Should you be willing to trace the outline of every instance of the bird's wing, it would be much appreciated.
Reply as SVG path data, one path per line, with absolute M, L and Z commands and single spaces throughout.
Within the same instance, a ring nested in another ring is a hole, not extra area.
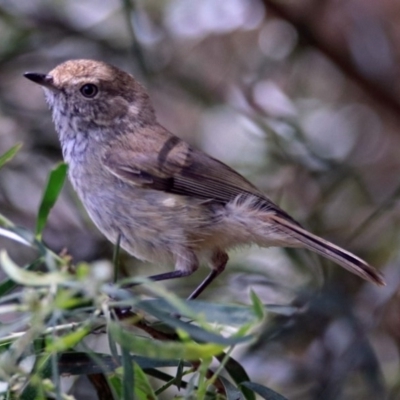
M 147 145 L 142 143 L 137 150 L 128 145 L 121 143 L 114 143 L 103 157 L 104 166 L 114 175 L 120 179 L 140 187 L 163 191 L 169 193 L 209 200 L 225 204 L 240 196 L 244 200 L 248 195 L 253 196 L 255 205 L 268 211 L 272 211 L 293 221 L 294 220 L 271 201 L 253 185 L 242 176 L 231 168 L 219 161 L 198 150 L 193 149 L 185 142 L 174 136 L 170 136 L 161 141 L 161 147 L 148 141 Z

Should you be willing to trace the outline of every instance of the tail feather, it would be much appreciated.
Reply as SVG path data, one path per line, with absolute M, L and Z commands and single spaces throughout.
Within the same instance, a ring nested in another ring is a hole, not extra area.
M 382 275 L 374 268 L 361 259 L 349 252 L 319 237 L 308 232 L 299 226 L 294 224 L 287 220 L 277 215 L 272 215 L 271 218 L 276 224 L 277 229 L 300 242 L 302 246 L 319 254 L 331 260 L 340 265 L 349 271 L 371 282 L 381 286 L 385 285 L 385 283 Z

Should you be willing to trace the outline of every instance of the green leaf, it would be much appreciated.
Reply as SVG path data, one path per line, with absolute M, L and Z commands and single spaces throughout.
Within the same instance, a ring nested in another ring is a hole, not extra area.
M 59 370 L 61 374 L 83 375 L 112 372 L 120 366 L 119 362 L 120 358 L 117 354 L 117 358 L 109 354 L 86 352 L 67 351 L 59 354 Z M 146 369 L 146 371 L 152 369 L 166 367 L 177 367 L 181 364 L 179 360 L 161 360 L 139 356 L 130 355 L 131 361 L 137 363 L 141 369 Z M 186 367 L 191 364 L 183 363 Z
M 225 369 L 237 385 L 239 385 L 243 382 L 251 380 L 245 370 L 239 362 L 234 359 L 235 358 L 229 357 L 226 361 L 226 354 L 220 354 L 215 357 L 221 362 L 225 360 L 225 366 L 224 364 Z M 256 400 L 254 393 L 247 388 L 242 386 L 242 390 L 244 397 L 245 395 L 246 400 Z
M 141 302 L 140 308 L 159 319 L 161 321 L 172 327 L 188 333 L 192 339 L 205 343 L 211 343 L 220 344 L 226 346 L 237 344 L 252 340 L 254 337 L 250 335 L 246 336 L 233 336 L 226 338 L 223 336 L 213 332 L 204 329 L 195 325 L 180 320 L 180 319 L 172 317 L 168 314 L 160 311 L 150 302 Z
M 40 397 L 40 394 L 43 394 L 43 380 L 50 378 L 52 374 L 51 361 L 51 354 L 44 354 L 35 359 L 35 364 L 31 373 L 30 380 L 28 384 L 18 398 L 21 400 L 36 400 L 44 397 Z
M 10 258 L 5 250 L 0 251 L 0 264 L 6 274 L 14 281 L 19 284 L 27 286 L 46 286 L 58 284 L 62 283 L 72 278 L 67 275 L 67 274 L 59 272 L 52 272 L 44 274 L 36 272 L 25 270 L 16 265 Z
M 201 315 L 205 317 L 206 321 L 214 323 L 216 322 L 221 325 L 238 326 L 245 325 L 245 324 L 258 322 L 258 315 L 255 314 L 254 307 L 250 306 L 237 305 L 212 303 L 203 301 L 192 300 L 187 302 L 187 307 L 190 308 L 191 315 Z M 157 299 L 152 299 L 140 301 L 136 306 L 140 308 L 142 303 L 149 303 L 156 309 L 170 313 L 179 313 L 180 315 L 187 316 L 187 315 L 181 313 L 171 304 L 164 299 L 159 298 Z
M 197 393 L 196 392 L 196 385 L 199 380 L 199 374 L 198 372 L 194 372 L 187 383 L 185 396 L 182 398 L 185 400 L 192 400 Z
M 0 298 L 1 298 L 16 287 L 17 285 L 14 280 L 7 278 L 9 279 L 4 279 L 0 284 Z M 33 262 L 23 267 L 22 268 L 22 269 L 30 271 L 35 269 L 38 265 L 43 262 L 42 259 L 38 259 Z
M 182 364 L 187 367 L 191 365 L 190 363 L 175 359 L 157 359 L 140 356 L 136 355 L 132 355 L 132 360 L 139 365 L 142 369 L 146 369 L 147 370 L 152 368 L 173 367 L 178 367 Z
M 42 199 L 39 209 L 38 214 L 36 225 L 36 229 L 35 233 L 38 238 L 41 238 L 42 232 L 46 224 L 48 216 L 56 201 L 64 184 L 67 172 L 68 167 L 66 163 L 61 163 L 53 169 L 50 174 L 48 180 Z
M 1 232 L 1 227 L 8 228 L 13 227 L 14 225 L 10 220 L 0 213 L 0 230 Z
M 219 376 L 219 379 L 222 383 L 226 392 L 226 399 L 229 400 L 245 400 L 241 391 L 234 385 L 228 380 L 222 376 Z
M 56 337 L 49 342 L 46 347 L 46 352 L 57 352 L 64 351 L 73 347 L 81 341 L 85 337 L 91 332 L 90 326 L 85 326 L 81 327 L 74 331 L 70 333 L 60 337 Z
M 32 233 L 23 228 L 13 226 L 9 226 L 7 223 L 8 226 L 7 226 L 3 228 L 0 227 L 0 235 L 7 238 L 15 241 L 29 247 L 33 247 L 35 243 L 35 239 Z
M 39 240 L 35 236 L 32 232 L 27 229 L 23 227 L 17 226 L 0 214 L 0 235 L 15 241 L 29 247 L 37 249 L 39 253 L 43 256 L 45 261 L 48 266 L 54 265 L 55 261 L 59 264 L 65 264 L 64 260 L 49 249 Z
M 15 145 L 3 154 L 0 157 L 0 168 L 2 168 L 3 167 L 5 163 L 9 162 L 16 154 L 20 149 L 22 147 L 22 143 L 18 143 Z
M 262 385 L 252 382 L 242 382 L 241 385 L 253 391 L 262 397 L 263 399 L 268 400 L 286 400 L 288 399 L 278 393 Z
M 0 235 L 29 247 L 36 249 L 43 258 L 43 261 L 49 269 L 58 269 L 58 266 L 65 265 L 65 261 L 63 259 L 48 248 L 39 240 L 35 236 L 32 232 L 25 228 L 15 225 L 10 221 L 6 219 L 0 214 Z
M 222 352 L 225 346 L 210 343 L 200 344 L 193 342 L 160 341 L 136 336 L 131 332 L 125 329 L 118 323 L 111 321 L 109 323 L 109 328 L 111 336 L 122 346 L 135 353 L 148 357 L 160 359 L 174 359 L 195 360 L 212 357 Z
M 175 380 L 176 378 L 176 385 L 179 391 L 181 388 L 182 378 L 185 364 L 184 364 L 183 360 L 180 360 L 179 363 L 177 370 Z
M 165 289 L 163 286 L 156 282 L 152 281 L 147 278 L 136 278 L 132 281 L 135 283 L 143 284 L 146 288 L 152 291 L 157 297 L 161 297 L 172 306 L 179 315 L 184 315 L 199 322 L 199 318 L 192 312 L 189 306 L 189 302 L 184 300 L 180 298 L 172 292 Z
M 108 376 L 108 380 L 112 388 L 116 394 L 118 399 L 123 399 L 123 394 L 122 396 L 123 390 L 122 380 L 120 376 L 116 374 L 111 374 Z
M 255 292 L 252 290 L 251 289 L 250 296 L 252 303 L 254 312 L 257 316 L 260 321 L 264 318 L 265 313 L 264 308 L 264 306 L 262 302 Z
M 120 358 L 118 350 L 117 345 L 114 339 L 111 335 L 109 328 L 109 325 L 107 325 L 107 337 L 108 343 L 110 350 L 112 356 L 116 362 L 119 362 Z
M 136 383 L 136 378 L 133 367 L 133 364 L 131 360 L 129 351 L 125 348 L 123 346 L 121 350 L 122 354 L 122 358 L 123 376 L 122 380 L 123 398 L 126 399 L 135 399 L 134 390 Z M 120 367 L 116 372 L 118 373 L 120 371 Z
M 134 398 L 140 400 L 156 400 L 157 398 L 144 371 L 140 368 L 138 364 L 132 362 L 130 356 L 128 351 L 126 360 L 127 364 L 122 368 L 118 368 L 115 372 L 119 374 L 123 371 L 123 385 L 129 385 L 132 392 L 128 394 L 125 394 L 124 399 L 132 399 Z M 132 396 L 133 392 L 134 388 L 135 397 Z

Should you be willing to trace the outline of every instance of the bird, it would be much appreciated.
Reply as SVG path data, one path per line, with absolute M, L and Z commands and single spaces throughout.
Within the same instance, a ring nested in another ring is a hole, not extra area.
M 79 59 L 62 62 L 48 73 L 27 72 L 23 76 L 42 86 L 59 137 L 64 159 L 69 165 L 69 179 L 95 225 L 114 244 L 118 241 L 123 249 L 139 259 L 157 263 L 173 263 L 175 270 L 150 276 L 153 281 L 181 278 L 193 274 L 202 262 L 208 264 L 210 272 L 189 296 L 189 300 L 197 298 L 224 270 L 228 261 L 228 250 L 240 246 L 254 244 L 263 247 L 277 246 L 308 249 L 332 261 L 364 279 L 378 285 L 385 285 L 383 277 L 377 270 L 359 257 L 320 237 L 309 232 L 243 176 L 222 162 L 195 148 L 169 131 L 159 123 L 147 91 L 131 74 L 102 61 Z

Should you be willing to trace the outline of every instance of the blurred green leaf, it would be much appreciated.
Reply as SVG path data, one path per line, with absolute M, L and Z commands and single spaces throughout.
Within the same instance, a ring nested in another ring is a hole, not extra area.
M 58 352 L 67 350 L 73 347 L 81 341 L 85 337 L 90 333 L 90 326 L 86 325 L 81 327 L 70 333 L 63 336 L 55 337 L 50 340 L 46 347 L 46 352 Z
M 7 220 L 6 227 L 4 228 L 0 228 L 0 235 L 4 237 L 8 238 L 22 244 L 26 246 L 33 247 L 35 242 L 35 238 L 33 234 L 29 231 L 25 229 L 20 227 L 10 226 Z
M 123 379 L 124 385 L 126 384 L 130 386 L 131 394 L 134 388 L 135 399 L 142 400 L 153 400 L 157 399 L 157 398 L 151 386 L 147 376 L 140 366 L 132 361 L 131 357 L 128 351 L 126 351 L 126 364 L 127 370 L 125 367 L 125 362 L 123 368 L 119 368 L 116 370 L 117 374 L 123 373 Z M 134 397 L 130 394 L 125 394 L 124 398 L 129 399 Z
M 192 396 L 192 393 L 194 393 L 196 389 L 196 385 L 199 379 L 199 373 L 197 372 L 192 375 L 187 383 L 186 390 L 186 395 L 182 398 L 185 400 L 191 400 Z
M 13 290 L 17 285 L 15 281 L 11 279 L 8 278 L 3 280 L 0 284 L 0 298 L 7 294 L 9 292 Z M 35 270 L 37 266 L 41 264 L 43 261 L 42 259 L 38 259 L 33 262 L 32 263 L 25 266 L 21 267 L 21 269 L 31 271 L 31 270 Z
M 155 391 L 156 394 L 162 393 L 165 389 L 165 388 L 169 387 L 174 384 L 176 384 L 176 377 L 171 376 L 171 375 L 159 370 L 155 369 L 146 369 L 146 374 L 155 378 L 162 381 L 166 382 L 166 384 Z M 180 387 L 182 388 L 186 388 L 188 384 L 184 381 L 180 381 Z
M 219 379 L 222 383 L 226 392 L 226 399 L 229 400 L 245 400 L 245 399 L 241 391 L 227 379 L 220 375 Z
M 241 385 L 249 389 L 250 389 L 262 397 L 263 399 L 268 400 L 287 400 L 285 397 L 274 391 L 262 385 L 252 382 L 242 382 Z
M 211 343 L 201 344 L 193 342 L 186 342 L 162 341 L 154 340 L 137 336 L 124 328 L 118 323 L 110 321 L 109 326 L 110 332 L 113 338 L 122 346 L 136 354 L 159 359 L 173 359 L 196 360 L 200 358 L 207 358 L 212 357 L 222 352 L 225 346 Z
M 14 226 L 14 225 L 10 220 L 0 213 L 0 226 L 1 227 L 8 228 Z M 0 233 L 3 230 L 0 228 Z
M 15 145 L 7 151 L 0 156 L 0 168 L 1 168 L 8 162 L 13 158 L 20 149 L 22 147 L 22 143 L 18 143 Z
M 64 260 L 45 246 L 41 241 L 37 239 L 33 233 L 26 228 L 14 225 L 13 223 L 5 218 L 0 214 L 0 225 L 4 226 L 0 228 L 0 236 L 2 236 L 10 239 L 29 247 L 37 249 L 40 255 L 43 256 L 43 260 L 49 268 L 53 268 L 57 265 L 65 264 Z
M 263 304 L 257 295 L 253 290 L 251 290 L 250 294 L 251 302 L 252 300 L 253 310 L 254 312 L 257 316 L 259 320 L 262 320 L 264 317 L 265 313 L 265 309 Z
M 41 398 L 45 399 L 43 391 L 43 380 L 50 378 L 52 373 L 51 364 L 51 354 L 45 354 L 36 358 L 31 378 L 27 386 L 23 390 L 18 398 L 21 400 L 36 400 Z
M 141 278 L 134 278 L 133 282 L 143 285 L 154 293 L 156 297 L 161 297 L 175 309 L 175 313 L 180 315 L 184 315 L 189 318 L 195 319 L 197 322 L 201 322 L 198 315 L 194 314 L 189 306 L 189 302 L 180 298 L 175 294 L 165 289 L 163 286 L 156 282 L 152 281 L 147 278 L 139 277 Z
M 221 325 L 238 326 L 244 325 L 250 323 L 254 323 L 258 320 L 258 316 L 254 311 L 254 307 L 249 306 L 226 304 L 221 304 L 195 300 L 187 301 L 187 306 L 190 310 L 190 315 L 204 316 L 206 321 L 211 322 L 216 322 Z M 160 298 L 154 299 L 144 300 L 138 303 L 136 307 L 141 308 L 142 303 L 149 303 L 153 308 L 170 313 L 179 313 L 179 311 L 171 304 L 164 299 Z M 189 317 L 188 315 L 182 314 L 181 315 Z
M 177 389 L 180 390 L 181 388 L 182 378 L 185 364 L 184 364 L 183 360 L 180 360 L 177 369 L 175 378 L 176 382 Z
M 0 264 L 4 271 L 11 279 L 19 284 L 27 286 L 45 286 L 54 285 L 66 282 L 68 279 L 72 279 L 66 273 L 58 272 L 50 272 L 44 274 L 25 270 L 16 265 L 10 258 L 5 250 L 0 251 Z
M 111 374 L 108 376 L 108 380 L 118 399 L 124 400 L 123 397 L 123 385 L 121 376 L 117 375 L 119 374 L 113 373 L 115 374 Z
M 65 179 L 67 174 L 68 166 L 64 163 L 59 163 L 51 172 L 49 176 L 48 180 L 42 199 L 39 209 L 37 219 L 35 232 L 37 237 L 41 239 L 42 232 L 46 224 L 49 214 L 55 203 L 59 195 L 64 184 Z
M 206 330 L 191 323 L 185 322 L 177 318 L 170 316 L 170 314 L 164 313 L 158 310 L 152 303 L 146 302 L 141 302 L 140 308 L 145 311 L 154 316 L 169 326 L 186 332 L 193 339 L 205 343 L 211 343 L 220 344 L 226 346 L 237 344 L 252 340 L 254 336 L 243 336 L 235 335 L 227 338 L 223 336 L 210 331 Z
M 72 309 L 85 306 L 89 306 L 92 302 L 90 298 L 86 298 L 83 296 L 76 296 L 76 292 L 69 289 L 59 288 L 56 294 L 54 301 L 54 306 L 59 309 L 63 309 L 65 310 Z
M 114 338 L 111 334 L 109 327 L 109 325 L 107 325 L 107 329 L 106 331 L 108 343 L 112 357 L 114 358 L 115 362 L 120 362 L 120 358 L 117 346 L 117 344 Z
M 94 353 L 88 352 L 90 353 L 75 351 L 68 351 L 59 354 L 59 367 L 60 373 L 67 374 L 74 374 L 78 375 L 104 373 L 113 371 L 120 366 L 120 355 L 115 358 L 111 354 Z M 146 370 L 164 367 L 177 367 L 181 364 L 179 360 L 161 360 L 134 355 L 130 355 L 131 361 L 139 365 L 141 369 L 146 369 Z M 184 365 L 191 365 L 186 363 L 181 363 Z
M 225 369 L 237 385 L 239 385 L 243 382 L 249 381 L 250 379 L 247 373 L 240 363 L 231 357 L 226 358 L 226 354 L 220 354 L 215 357 L 221 362 L 225 361 Z M 246 399 L 247 400 L 255 400 L 256 398 L 253 392 L 246 387 L 242 387 L 242 392 Z
M 122 370 L 123 374 L 122 379 L 123 399 L 135 399 L 134 389 L 136 386 L 136 375 L 133 366 L 132 360 L 131 360 L 129 351 L 124 347 L 121 348 Z M 121 373 L 121 367 L 115 371 Z

